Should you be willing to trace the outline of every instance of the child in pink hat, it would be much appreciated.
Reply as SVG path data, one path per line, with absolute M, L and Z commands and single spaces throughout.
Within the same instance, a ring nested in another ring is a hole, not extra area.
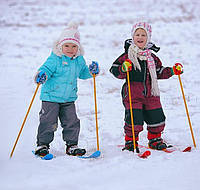
M 129 71 L 130 79 L 131 99 L 133 110 L 134 132 L 135 136 L 136 152 L 139 152 L 138 146 L 139 134 L 143 129 L 144 121 L 147 125 L 148 134 L 147 137 L 149 141 L 148 145 L 150 148 L 160 150 L 167 148 L 166 144 L 161 137 L 161 133 L 162 133 L 165 127 L 165 117 L 160 100 L 160 93 L 158 85 L 158 79 L 167 79 L 176 73 L 175 71 L 176 67 L 166 67 L 162 66 L 162 62 L 160 60 L 152 51 L 152 50 L 156 52 L 160 49 L 150 42 L 152 33 L 151 25 L 146 22 L 139 22 L 132 26 L 131 35 L 132 39 L 126 40 L 125 45 L 125 52 L 116 59 L 112 65 L 110 71 L 116 78 L 121 79 L 126 79 L 121 91 L 123 104 L 125 108 L 124 128 L 125 136 L 125 149 L 130 151 L 134 151 L 132 127 L 131 122 L 131 118 L 129 96 L 128 92 L 127 71 Z

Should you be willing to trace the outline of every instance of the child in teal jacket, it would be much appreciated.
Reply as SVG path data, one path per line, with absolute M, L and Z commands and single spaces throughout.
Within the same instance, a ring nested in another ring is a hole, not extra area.
M 37 147 L 35 151 L 36 155 L 44 156 L 49 153 L 49 145 L 53 140 L 54 136 L 54 132 L 56 131 L 58 123 L 58 117 L 60 120 L 61 126 L 63 129 L 62 133 L 64 142 L 66 143 L 66 154 L 76 156 L 85 154 L 87 150 L 78 147 L 78 139 L 80 128 L 80 121 L 77 117 L 74 103 L 77 98 L 77 79 L 87 79 L 92 77 L 91 73 L 92 74 L 98 74 L 99 70 L 97 62 L 95 62 L 88 68 L 83 57 L 84 52 L 82 47 L 80 43 L 80 34 L 78 30 L 78 25 L 75 23 L 70 23 L 66 29 L 62 33 L 59 38 L 54 44 L 53 51 L 46 61 L 39 69 L 37 73 L 35 78 L 35 82 L 38 83 L 43 84 L 42 86 L 40 98 L 42 101 L 42 107 L 40 113 L 40 123 L 38 128 L 37 141 Z
M 42 101 L 58 102 L 60 103 L 71 102 L 76 100 L 77 98 L 77 78 L 83 79 L 87 79 L 92 77 L 87 66 L 83 57 L 84 56 L 79 56 L 75 58 L 71 59 L 70 57 L 63 55 L 61 57 L 56 55 L 52 52 L 51 54 L 46 61 L 39 69 L 39 71 L 41 71 L 45 72 L 48 80 L 43 84 L 40 97 Z

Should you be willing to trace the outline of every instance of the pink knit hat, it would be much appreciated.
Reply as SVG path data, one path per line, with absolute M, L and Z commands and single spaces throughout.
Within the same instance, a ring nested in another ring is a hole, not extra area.
M 131 35 L 133 39 L 133 36 L 136 30 L 140 28 L 144 29 L 146 31 L 147 35 L 147 41 L 146 45 L 150 42 L 151 38 L 152 30 L 151 25 L 146 22 L 139 22 L 134 25 L 133 26 L 132 30 L 131 31 Z
M 78 28 L 78 24 L 74 22 L 70 22 L 67 26 L 67 28 L 63 31 L 58 39 L 54 44 L 53 51 L 56 55 L 61 56 L 63 54 L 62 51 L 62 45 L 66 43 L 73 43 L 77 45 L 78 47 L 78 51 L 76 56 L 83 55 L 84 53 L 83 49 L 80 43 L 80 34 Z

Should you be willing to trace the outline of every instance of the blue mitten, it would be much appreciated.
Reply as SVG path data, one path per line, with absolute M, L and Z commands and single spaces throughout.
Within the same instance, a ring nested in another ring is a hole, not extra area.
M 91 73 L 96 75 L 99 74 L 99 67 L 98 62 L 94 61 L 91 62 L 93 63 L 89 65 L 89 70 Z
M 46 73 L 44 71 L 40 71 L 36 74 L 35 79 L 35 81 L 38 85 L 38 83 L 42 84 L 45 83 L 45 82 L 47 78 Z

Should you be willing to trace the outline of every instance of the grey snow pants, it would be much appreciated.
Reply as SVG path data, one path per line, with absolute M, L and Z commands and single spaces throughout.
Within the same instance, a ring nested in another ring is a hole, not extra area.
M 63 140 L 67 143 L 65 144 L 70 144 L 77 145 L 78 143 L 78 138 L 80 130 L 80 120 L 77 118 L 75 106 L 74 102 L 60 103 L 42 101 L 42 107 L 40 113 L 39 111 L 40 119 L 40 123 L 38 129 L 37 140 L 37 144 L 38 146 L 43 145 L 47 145 L 49 148 L 49 144 L 53 141 L 54 137 L 54 133 L 56 130 L 58 126 L 58 117 L 61 123 L 61 127 L 63 128 L 62 134 Z

